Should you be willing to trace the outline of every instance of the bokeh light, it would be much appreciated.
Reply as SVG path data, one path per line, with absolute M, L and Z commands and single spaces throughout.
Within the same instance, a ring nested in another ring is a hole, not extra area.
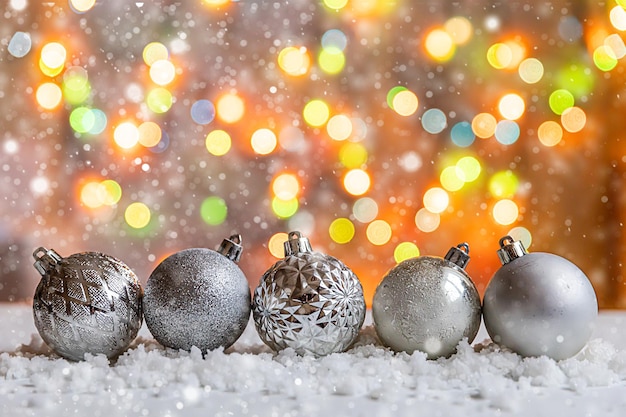
M 257 154 L 266 155 L 274 151 L 277 145 L 277 138 L 275 134 L 272 130 L 266 128 L 262 128 L 253 132 L 250 141 L 252 148 Z
M 281 173 L 273 179 L 271 186 L 274 194 L 277 198 L 284 200 L 290 200 L 298 196 L 300 189 L 300 184 L 298 178 L 294 174 L 288 173 Z
M 340 73 L 343 69 L 346 62 L 346 58 L 344 52 L 340 49 L 331 45 L 330 47 L 322 48 L 318 56 L 318 62 L 319 66 L 325 73 L 330 74 L 336 74 Z
M 434 213 L 429 210 L 425 208 L 421 208 L 415 215 L 415 223 L 417 227 L 420 231 L 428 233 L 437 230 L 440 225 L 440 216 L 438 213 Z
M 519 209 L 517 205 L 514 201 L 508 199 L 498 200 L 494 206 L 492 212 L 494 219 L 498 224 L 503 225 L 509 225 L 515 222 L 519 215 Z
M 597 68 L 601 70 L 606 72 L 610 71 L 616 67 L 618 63 L 618 60 L 616 55 L 612 48 L 606 45 L 601 45 L 596 48 L 593 53 L 592 59 Z
M 441 213 L 447 209 L 450 201 L 448 193 L 443 189 L 439 187 L 432 187 L 425 192 L 423 197 L 423 201 L 424 207 L 428 210 L 433 213 Z
M 452 192 L 460 190 L 465 184 L 464 180 L 458 175 L 460 171 L 456 166 L 448 166 L 441 171 L 440 178 L 440 182 L 443 188 L 448 191 Z
M 245 112 L 245 104 L 243 99 L 236 94 L 231 93 L 222 95 L 217 101 L 216 104 L 217 115 L 219 119 L 226 123 L 232 124 L 241 120 Z
M 435 108 L 427 109 L 422 116 L 422 126 L 424 130 L 430 133 L 435 134 L 441 133 L 447 126 L 447 119 L 445 114 L 442 110 Z
M 507 235 L 511 236 L 515 240 L 521 241 L 525 248 L 528 249 L 532 246 L 532 235 L 530 231 L 525 227 L 521 226 L 517 226 L 510 229 Z
M 519 139 L 520 133 L 520 128 L 518 124 L 514 121 L 510 120 L 502 120 L 497 123 L 496 128 L 494 133 L 496 140 L 500 143 L 504 145 L 510 145 L 514 143 Z
M 169 59 L 169 54 L 168 50 L 166 46 L 159 42 L 151 42 L 144 47 L 142 54 L 143 59 L 145 63 L 149 66 L 156 62 L 161 60 L 165 60 Z
M 72 10 L 77 13 L 84 13 L 90 10 L 95 6 L 96 0 L 69 0 L 69 4 Z
M 393 104 L 392 108 L 401 116 L 410 116 L 414 114 L 417 110 L 419 101 L 416 95 L 411 91 L 407 90 L 403 90 L 396 93 L 393 98 L 392 102 Z
M 573 94 L 569 91 L 565 89 L 557 89 L 550 94 L 549 99 L 549 105 L 551 109 L 555 114 L 560 115 L 567 109 L 574 106 L 575 100 Z
M 281 50 L 278 56 L 278 60 L 277 61 L 280 68 L 287 74 L 293 76 L 300 76 L 304 75 L 309 71 L 311 64 L 311 60 L 308 51 L 305 47 L 298 47 L 290 46 Z
M 460 16 L 456 16 L 449 19 L 445 22 L 444 27 L 445 31 L 449 34 L 453 41 L 457 45 L 464 45 L 468 43 L 472 37 L 473 31 L 473 27 L 470 21 L 465 17 Z
M 519 180 L 513 172 L 509 170 L 496 172 L 490 179 L 488 185 L 489 192 L 493 197 L 500 198 L 510 198 L 515 195 L 519 187 Z
M 42 84 L 37 88 L 36 93 L 36 99 L 38 104 L 43 108 L 47 110 L 52 110 L 59 106 L 62 100 L 62 92 L 60 87 L 54 83 L 47 82 Z
M 313 127 L 320 127 L 327 123 L 330 116 L 330 109 L 327 103 L 320 99 L 315 99 L 308 102 L 304 107 L 303 112 L 303 116 L 306 123 Z
M 616 5 L 611 9 L 609 13 L 609 17 L 610 21 L 614 28 L 620 31 L 626 31 L 626 10 L 621 5 Z
M 226 131 L 218 129 L 219 130 L 214 130 L 208 133 L 205 140 L 205 144 L 206 148 L 211 154 L 216 156 L 220 156 L 224 155 L 228 153 L 231 147 L 232 141 L 230 135 Z
M 272 256 L 276 258 L 283 258 L 285 255 L 284 248 L 284 244 L 288 239 L 288 234 L 283 232 L 279 232 L 272 235 L 269 240 L 267 245 L 268 249 Z
M 173 104 L 173 97 L 170 91 L 162 87 L 158 87 L 151 90 L 148 94 L 146 98 L 146 103 L 149 109 L 155 113 L 159 114 L 168 112 Z
M 213 103 L 209 100 L 205 99 L 201 99 L 193 103 L 191 107 L 190 112 L 192 118 L 194 122 L 203 125 L 209 124 L 214 120 L 216 111 Z
M 378 203 L 373 199 L 369 197 L 362 197 L 354 202 L 352 211 L 354 218 L 358 221 L 362 223 L 368 223 L 372 221 L 378 217 L 379 211 Z
M 94 127 L 95 121 L 95 116 L 91 109 L 86 107 L 77 107 L 71 111 L 69 118 L 70 125 L 75 132 L 80 133 L 87 133 Z
M 217 196 L 211 196 L 204 199 L 201 204 L 200 209 L 200 215 L 202 219 L 206 224 L 211 225 L 219 225 L 223 223 L 226 219 L 228 212 L 228 208 L 225 200 Z
M 126 209 L 124 213 L 124 217 L 126 221 L 129 226 L 135 229 L 141 229 L 147 226 L 150 222 L 152 216 L 151 211 L 147 205 L 141 202 L 134 202 L 129 205 Z
M 488 113 L 478 113 L 472 120 L 471 126 L 474 133 L 477 137 L 485 139 L 490 137 L 494 135 L 496 130 L 497 122 L 496 118 L 492 114 Z
M 545 146 L 551 147 L 557 145 L 561 140 L 563 136 L 563 130 L 559 124 L 553 121 L 544 121 L 539 127 L 537 132 L 540 142 Z
M 353 127 L 351 119 L 345 115 L 335 115 L 330 118 L 326 126 L 327 132 L 329 136 L 334 140 L 341 141 L 348 139 L 352 135 Z
M 141 123 L 137 128 L 138 134 L 138 143 L 145 147 L 149 148 L 157 146 L 161 139 L 162 135 L 162 131 L 160 127 L 157 123 L 150 121 Z
M 579 107 L 574 106 L 569 108 L 565 109 L 561 115 L 561 123 L 564 129 L 571 133 L 575 133 L 581 131 L 585 127 L 587 119 L 585 111 Z
M 361 169 L 353 169 L 348 171 L 344 177 L 343 182 L 345 188 L 348 193 L 353 195 L 358 196 L 365 194 L 369 189 L 371 184 L 371 180 L 369 174 L 365 170 Z
M 411 242 L 402 242 L 398 244 L 394 250 L 394 259 L 397 264 L 405 260 L 417 257 L 421 254 L 418 247 L 415 243 Z
M 464 156 L 458 160 L 455 166 L 456 168 L 456 175 L 465 182 L 467 183 L 475 181 L 479 178 L 482 170 L 480 161 L 472 156 Z
M 297 198 L 287 199 L 289 200 L 282 199 L 276 196 L 272 200 L 272 210 L 277 217 L 284 219 L 288 218 L 294 215 L 298 211 L 299 207 L 299 203 Z
M 139 130 L 135 124 L 131 122 L 123 122 L 116 127 L 114 131 L 113 137 L 115 142 L 120 148 L 125 149 L 131 149 L 139 143 Z
M 367 225 L 366 234 L 368 241 L 374 245 L 380 246 L 384 245 L 389 242 L 392 236 L 392 231 L 391 227 L 387 221 L 381 219 L 377 219 Z
M 512 120 L 516 120 L 520 118 L 524 113 L 525 109 L 525 103 L 523 98 L 519 95 L 514 93 L 504 95 L 499 101 L 498 104 L 498 109 L 500 113 L 505 119 Z
M 345 244 L 351 241 L 355 234 L 355 228 L 353 223 L 349 219 L 345 218 L 337 218 L 330 224 L 329 229 L 329 234 L 332 240 L 337 243 L 341 244 Z
M 426 36 L 424 43 L 425 48 L 428 55 L 437 61 L 444 62 L 449 60 L 454 56 L 456 49 L 455 43 L 451 35 L 446 30 L 439 28 L 437 28 L 430 31 Z
M 527 58 L 521 62 L 518 68 L 518 72 L 521 79 L 528 84 L 534 84 L 538 82 L 543 78 L 544 72 L 544 67 L 541 61 L 535 58 Z
M 67 55 L 67 51 L 63 45 L 57 42 L 52 42 L 44 45 L 41 51 L 41 64 L 51 72 L 47 73 L 44 71 L 45 75 L 53 76 L 58 74 L 63 68 Z
M 452 141 L 456 146 L 465 148 L 471 146 L 475 139 L 475 135 L 469 122 L 463 121 L 455 124 L 452 128 L 450 134 Z
M 173 63 L 168 60 L 162 60 L 164 59 L 155 61 L 151 66 L 149 73 L 152 81 L 156 84 L 161 86 L 165 86 L 169 84 L 174 80 L 176 73 L 176 69 Z

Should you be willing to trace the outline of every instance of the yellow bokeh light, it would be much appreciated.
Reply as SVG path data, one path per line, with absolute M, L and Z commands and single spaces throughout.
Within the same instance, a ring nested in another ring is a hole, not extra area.
M 475 181 L 480 176 L 481 170 L 481 165 L 479 161 L 474 157 L 470 156 L 466 156 L 459 159 L 456 164 L 457 174 L 461 180 L 462 179 L 466 183 Z
M 516 120 L 520 118 L 524 113 L 525 109 L 525 102 L 523 98 L 517 94 L 511 93 L 503 96 L 500 100 L 498 104 L 498 108 L 500 113 L 505 119 L 512 120 Z
M 397 264 L 405 260 L 417 257 L 420 255 L 419 249 L 415 243 L 411 242 L 402 242 L 395 247 L 394 254 L 394 259 Z
M 437 28 L 428 33 L 425 40 L 425 49 L 429 56 L 436 60 L 441 62 L 446 61 L 453 57 L 456 50 L 455 44 L 451 35 L 443 29 Z
M 277 197 L 272 198 L 272 209 L 276 216 L 283 219 L 288 218 L 292 216 L 297 212 L 299 207 L 299 203 L 297 198 L 293 198 L 288 200 L 284 200 Z
M 266 128 L 262 128 L 257 130 L 252 134 L 250 142 L 253 150 L 257 153 L 262 155 L 266 155 L 272 152 L 276 148 L 277 142 L 277 138 L 275 134 L 272 130 Z
M 415 223 L 419 230 L 427 233 L 435 231 L 439 227 L 440 223 L 440 216 L 438 213 L 434 213 L 430 211 L 425 208 L 421 208 L 416 214 L 415 219 Z
M 329 8 L 335 10 L 339 10 L 343 8 L 347 5 L 348 1 L 349 0 L 323 0 L 324 5 Z
M 102 200 L 102 204 L 105 205 L 112 206 L 116 204 L 120 201 L 122 195 L 122 191 L 121 187 L 117 181 L 108 179 L 101 182 L 100 185 L 103 187 L 104 193 Z
M 132 148 L 138 144 L 139 140 L 139 131 L 136 125 L 131 122 L 123 122 L 115 128 L 113 136 L 115 143 L 120 147 L 124 149 L 128 149 Z
M 392 101 L 393 105 L 392 107 L 399 115 L 404 116 L 410 116 L 414 114 L 417 110 L 419 102 L 416 94 L 409 90 L 404 90 L 399 92 L 394 96 Z
M 561 123 L 566 131 L 573 133 L 579 132 L 585 127 L 586 123 L 586 113 L 580 107 L 573 106 L 565 109 L 561 115 Z
M 491 195 L 497 198 L 509 198 L 515 195 L 519 187 L 519 180 L 513 172 L 509 170 L 501 171 L 494 174 L 489 181 L 488 188 Z
M 423 201 L 424 207 L 428 210 L 433 213 L 441 213 L 447 209 L 449 204 L 449 196 L 447 192 L 443 189 L 439 187 L 432 187 L 425 192 L 423 197 Z
M 47 44 L 42 48 L 41 55 L 41 61 L 47 68 L 52 69 L 62 69 L 64 65 L 67 56 L 67 52 L 65 48 L 62 44 L 56 42 L 52 42 Z
M 368 158 L 368 153 L 366 148 L 362 144 L 349 142 L 345 144 L 340 148 L 339 153 L 339 159 L 342 164 L 347 168 L 360 168 L 367 162 Z
M 371 180 L 369 174 L 365 170 L 359 169 L 352 169 L 345 174 L 343 181 L 344 187 L 349 194 L 357 196 L 365 194 L 369 189 L 371 184 Z
M 217 156 L 221 156 L 229 152 L 232 142 L 231 138 L 229 134 L 223 130 L 214 130 L 208 133 L 205 141 L 205 145 L 210 154 Z
M 162 135 L 162 131 L 159 125 L 154 122 L 148 121 L 140 124 L 137 128 L 139 136 L 138 137 L 138 142 L 143 146 L 149 148 L 153 147 L 159 144 Z
M 202 0 L 202 3 L 209 6 L 213 7 L 217 7 L 222 6 L 229 4 L 232 0 Z
M 485 139 L 490 137 L 494 135 L 497 125 L 497 120 L 492 114 L 488 113 L 478 113 L 473 119 L 471 124 L 472 130 L 477 137 Z
M 313 127 L 320 127 L 324 125 L 328 120 L 330 116 L 330 109 L 327 103 L 320 99 L 315 99 L 308 102 L 304 107 L 303 112 L 303 116 L 306 123 Z
M 355 228 L 353 223 L 349 219 L 345 218 L 338 218 L 333 221 L 329 227 L 329 235 L 333 241 L 340 244 L 344 244 L 350 242 L 353 238 L 355 234 Z
M 125 220 L 130 227 L 137 229 L 143 228 L 148 225 L 151 219 L 151 212 L 149 208 L 144 203 L 138 202 L 134 202 L 129 205 L 126 209 L 124 215 Z
M 515 222 L 519 215 L 519 209 L 517 205 L 514 201 L 508 199 L 498 200 L 494 206 L 492 212 L 494 219 L 498 224 L 503 225 L 509 225 Z
M 443 188 L 448 191 L 452 192 L 460 190 L 465 184 L 464 179 L 460 178 L 459 173 L 463 173 L 454 166 L 448 166 L 441 171 L 440 178 L 440 182 Z
M 509 66 L 513 59 L 513 53 L 508 45 L 501 43 L 497 43 L 492 45 L 488 48 L 487 55 L 487 60 L 491 66 L 497 69 L 503 69 Z
M 285 255 L 284 248 L 284 244 L 288 239 L 288 233 L 279 232 L 271 236 L 268 242 L 268 249 L 272 256 L 279 258 L 283 258 Z
M 47 110 L 51 110 L 59 106 L 61 102 L 62 98 L 62 92 L 61 88 L 57 85 L 53 83 L 43 83 L 37 88 L 36 95 L 36 99 L 38 104 L 43 108 Z
M 156 84 L 162 86 L 168 85 L 174 80 L 176 73 L 176 69 L 174 65 L 171 61 L 165 60 L 158 60 L 151 65 L 149 73 L 151 80 Z
M 300 76 L 305 74 L 309 71 L 311 63 L 311 59 L 307 50 L 305 47 L 296 47 L 290 46 L 281 50 L 277 59 L 279 67 L 287 74 L 293 76 Z
M 329 46 L 331 47 L 326 47 L 321 50 L 318 56 L 318 62 L 319 66 L 325 73 L 332 74 L 336 74 L 340 73 L 343 69 L 345 65 L 346 59 L 344 52 L 340 49 L 334 46 Z
M 70 5 L 76 12 L 83 13 L 88 11 L 93 8 L 96 2 L 96 0 L 70 0 Z
M 245 111 L 245 104 L 242 98 L 235 94 L 230 93 L 222 96 L 216 101 L 216 109 L 217 117 L 224 122 L 232 124 L 241 120 Z
M 326 127 L 328 135 L 334 140 L 338 141 L 342 141 L 347 139 L 351 136 L 353 128 L 352 121 L 348 116 L 344 115 L 335 115 L 328 120 Z
M 544 74 L 544 68 L 542 62 L 535 58 L 528 58 L 521 62 L 518 68 L 518 73 L 521 79 L 528 84 L 533 84 L 539 82 L 542 78 Z
M 280 199 L 285 200 L 289 200 L 297 197 L 300 191 L 300 184 L 298 178 L 294 174 L 286 173 L 282 173 L 274 178 L 272 182 L 272 190 L 275 196 Z
M 152 42 L 144 47 L 142 55 L 145 63 L 149 66 L 158 61 L 165 60 L 169 59 L 169 54 L 168 50 L 166 46 L 159 42 Z
M 392 230 L 390 225 L 386 221 L 378 219 L 372 222 L 367 226 L 366 235 L 369 241 L 373 244 L 379 246 L 384 245 L 390 241 L 392 234 Z
M 538 129 L 538 137 L 542 144 L 549 147 L 555 146 L 562 140 L 563 134 L 563 130 L 560 125 L 556 122 L 552 121 L 546 121 L 541 124 Z
M 473 28 L 471 23 L 466 17 L 457 16 L 447 20 L 444 25 L 445 31 L 450 35 L 456 45 L 464 45 L 470 40 L 472 36 Z

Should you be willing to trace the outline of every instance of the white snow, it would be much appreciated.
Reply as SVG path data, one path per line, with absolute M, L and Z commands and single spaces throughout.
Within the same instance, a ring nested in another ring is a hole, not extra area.
M 30 306 L 22 304 L 0 304 L 0 383 L 0 416 L 43 415 L 49 416 L 88 415 L 179 416 L 241 415 L 258 416 L 316 416 L 325 414 L 358 416 L 449 415 L 478 416 L 503 415 L 554 416 L 623 416 L 626 403 L 626 337 L 621 330 L 626 322 L 626 312 L 601 312 L 594 336 L 585 349 L 574 358 L 558 362 L 545 357 L 524 359 L 489 342 L 483 327 L 474 345 L 461 342 L 457 353 L 450 358 L 431 361 L 422 353 L 394 353 L 380 345 L 369 317 L 355 346 L 347 352 L 319 358 L 297 356 L 291 349 L 275 354 L 259 340 L 252 321 L 238 342 L 230 349 L 208 352 L 204 357 L 198 349 L 188 352 L 166 349 L 157 344 L 144 326 L 130 349 L 112 364 L 103 356 L 94 356 L 81 363 L 68 362 L 49 352 L 34 328 Z

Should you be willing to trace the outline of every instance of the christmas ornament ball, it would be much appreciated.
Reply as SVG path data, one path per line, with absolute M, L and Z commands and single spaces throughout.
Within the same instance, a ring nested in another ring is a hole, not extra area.
M 142 288 L 137 277 L 131 269 L 121 261 L 111 256 L 95 252 L 78 253 L 64 258 L 52 249 L 40 247 L 32 254 L 36 261 L 34 265 L 42 277 L 36 289 L 33 301 L 34 322 L 39 333 L 48 346 L 61 356 L 74 361 L 84 360 L 85 354 L 103 354 L 112 359 L 125 351 L 135 338 L 142 324 Z
M 152 272 L 146 284 L 144 302 L 144 315 L 147 327 L 156 340 L 164 346 L 176 349 L 190 350 L 194 345 L 203 352 L 221 347 L 228 348 L 240 337 L 249 321 L 250 311 L 250 288 L 245 275 L 237 265 L 242 252 L 241 236 L 234 235 L 223 241 L 218 251 L 204 248 L 193 248 L 180 251 L 166 258 Z
M 454 353 L 459 342 L 466 337 L 471 344 L 478 332 L 481 320 L 481 306 L 479 294 L 473 282 L 464 269 L 469 261 L 469 246 L 464 243 L 450 249 L 445 257 L 423 256 L 404 260 L 389 271 L 376 289 L 372 304 L 372 311 L 376 332 L 383 343 L 395 351 L 403 351 L 411 353 L 417 350 L 426 353 L 428 358 L 448 357 Z
M 253 315 L 257 331 L 261 339 L 275 351 L 291 347 L 299 354 L 311 354 L 318 357 L 346 350 L 354 342 L 364 321 L 366 308 L 362 287 L 356 275 L 341 261 L 331 256 L 312 250 L 309 240 L 298 232 L 290 232 L 284 245 L 285 258 L 278 261 L 264 273 L 253 295 Z
M 575 355 L 584 347 L 591 336 L 598 312 L 597 298 L 588 277 L 574 264 L 568 260 L 554 254 L 539 252 L 527 253 L 521 241 L 515 241 L 508 235 L 501 239 L 498 254 L 503 265 L 492 277 L 485 291 L 483 303 L 483 316 L 487 331 L 494 342 L 507 347 L 524 357 L 545 355 L 556 360 L 566 359 Z

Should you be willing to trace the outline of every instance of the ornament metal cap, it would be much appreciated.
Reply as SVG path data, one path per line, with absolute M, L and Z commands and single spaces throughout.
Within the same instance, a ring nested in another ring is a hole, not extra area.
M 467 264 L 468 264 L 470 259 L 469 254 L 469 247 L 468 243 L 464 242 L 459 244 L 455 247 L 450 248 L 444 258 L 464 270 Z
M 302 235 L 299 231 L 293 231 L 288 234 L 288 240 L 284 244 L 284 249 L 285 257 L 301 253 L 308 253 L 313 251 L 310 243 L 308 239 Z
M 527 252 L 521 241 L 515 241 L 512 237 L 507 235 L 501 238 L 499 242 L 501 248 L 497 252 L 499 258 L 502 264 L 504 265 L 510 262 L 527 254 Z
M 242 239 L 241 235 L 237 234 L 233 234 L 228 238 L 223 240 L 217 252 L 223 255 L 232 261 L 236 263 L 240 260 L 243 249 L 242 244 L 241 246 Z
M 52 249 L 47 249 L 43 247 L 40 247 L 34 251 L 33 256 L 36 260 L 33 265 L 37 269 L 39 273 L 43 276 L 50 270 L 56 267 L 62 258 L 57 252 Z

